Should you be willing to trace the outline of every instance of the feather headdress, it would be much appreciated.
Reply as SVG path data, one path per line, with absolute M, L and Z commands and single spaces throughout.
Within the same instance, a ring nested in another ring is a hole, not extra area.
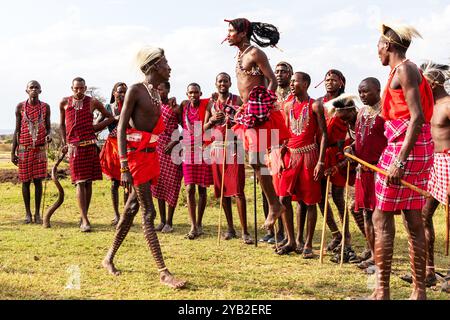
M 137 66 L 144 74 L 148 74 L 151 69 L 160 61 L 164 58 L 164 49 L 148 46 L 146 46 L 141 49 L 136 56 L 135 62 Z
M 422 35 L 413 27 L 409 25 L 401 24 L 382 24 L 380 28 L 383 37 L 390 43 L 396 44 L 404 48 L 408 49 L 409 45 L 412 41 L 413 38 L 422 38 Z M 390 29 L 400 38 L 400 42 L 387 35 L 387 34 Z
M 438 64 L 434 62 L 430 61 L 428 61 L 423 64 L 420 67 L 422 71 L 425 78 L 431 82 L 433 82 L 438 83 L 442 85 L 443 84 L 448 80 L 450 79 L 450 69 L 449 65 Z
M 338 97 L 325 103 L 325 107 L 328 111 L 329 116 L 333 116 L 337 111 L 342 110 L 346 110 L 355 109 L 356 111 L 357 107 L 355 101 L 355 100 L 359 98 L 355 95 L 351 94 L 343 94 Z

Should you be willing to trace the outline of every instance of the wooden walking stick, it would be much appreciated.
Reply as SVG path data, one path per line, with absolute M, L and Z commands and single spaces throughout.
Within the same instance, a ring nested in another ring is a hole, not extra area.
M 226 130 L 225 133 L 225 137 L 223 151 L 222 174 L 221 189 L 220 210 L 219 218 L 218 237 L 218 244 L 220 247 L 221 240 L 221 236 L 222 216 L 223 207 L 224 195 L 224 191 L 225 171 L 226 160 L 228 141 L 228 118 L 226 118 L 225 121 L 225 126 Z
M 256 169 L 254 169 L 254 199 L 254 219 L 255 237 L 255 246 L 257 249 L 258 245 L 258 231 L 257 212 L 257 194 L 256 179 L 257 181 Z
M 385 176 L 388 176 L 388 173 L 385 171 L 353 155 L 345 152 L 345 156 L 349 158 L 374 171 Z M 430 198 L 431 196 L 429 193 L 421 189 L 416 186 L 409 183 L 403 180 L 401 180 L 401 184 L 406 187 L 418 193 L 427 198 Z
M 348 221 L 348 210 L 349 210 L 348 206 L 349 198 L 349 190 L 350 170 L 350 161 L 348 161 L 347 166 L 347 174 L 346 187 L 345 202 L 345 206 L 343 224 L 342 234 L 341 253 L 341 257 L 340 266 L 342 269 L 344 262 L 344 252 L 345 248 L 346 230 L 347 225 Z
M 323 264 L 324 250 L 325 236 L 326 228 L 326 224 L 328 213 L 328 204 L 329 192 L 331 180 L 331 176 L 328 176 L 327 181 L 326 189 L 325 194 L 325 200 L 324 219 L 323 224 L 321 241 L 320 256 L 320 264 Z
M 449 256 L 450 240 L 450 215 L 449 208 L 450 196 L 447 196 L 446 211 L 446 256 Z

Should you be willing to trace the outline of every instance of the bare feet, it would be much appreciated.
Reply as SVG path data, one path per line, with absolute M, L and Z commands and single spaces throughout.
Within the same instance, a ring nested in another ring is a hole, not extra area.
M 160 232 L 164 229 L 165 225 L 165 223 L 160 223 L 155 229 L 156 232 Z
M 186 284 L 186 281 L 179 280 L 175 279 L 175 278 L 168 270 L 161 272 L 160 277 L 160 279 L 161 283 L 173 289 L 177 290 L 185 288 Z
M 271 207 L 270 210 L 269 214 L 267 218 L 263 227 L 263 229 L 267 230 L 271 230 L 271 228 L 273 228 L 276 222 L 282 215 L 286 210 L 285 206 L 281 204 L 278 207 L 278 208 Z
M 102 261 L 102 265 L 111 275 L 116 276 L 122 275 L 121 274 L 121 272 L 115 267 L 113 262 L 106 258 Z

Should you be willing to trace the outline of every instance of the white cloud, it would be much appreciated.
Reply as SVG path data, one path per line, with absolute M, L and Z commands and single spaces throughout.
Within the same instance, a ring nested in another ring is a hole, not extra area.
M 24 90 L 27 82 L 32 79 L 38 79 L 43 86 L 42 99 L 52 105 L 52 120 L 58 122 L 59 111 L 57 106 L 61 98 L 70 94 L 70 81 L 76 76 L 85 77 L 89 85 L 100 87 L 102 94 L 107 98 L 113 85 L 117 80 L 132 83 L 140 80 L 140 76 L 132 66 L 134 55 L 142 45 L 149 44 L 164 47 L 172 70 L 172 93 L 179 101 L 184 99 L 187 84 L 194 81 L 201 83 L 204 94 L 208 96 L 214 89 L 214 78 L 220 71 L 226 71 L 235 79 L 234 74 L 236 49 L 220 43 L 226 37 L 227 27 L 222 18 L 246 17 L 254 21 L 271 23 L 277 26 L 281 33 L 280 47 L 285 51 L 270 48 L 265 50 L 273 66 L 280 60 L 290 61 L 296 70 L 306 71 L 313 77 L 313 86 L 321 81 L 326 71 L 331 68 L 341 69 L 348 79 L 348 92 L 355 92 L 358 84 L 364 77 L 374 76 L 385 82 L 389 69 L 381 66 L 377 54 L 376 45 L 379 35 L 376 28 L 382 19 L 396 17 L 384 16 L 387 12 L 374 5 L 359 6 L 353 5 L 342 8 L 340 4 L 333 4 L 336 10 L 320 11 L 319 3 L 305 9 L 300 6 L 276 6 L 272 4 L 254 11 L 247 9 L 230 15 L 230 11 L 212 13 L 213 23 L 189 18 L 189 13 L 185 14 L 185 21 L 172 28 L 170 21 L 171 15 L 167 20 L 167 25 L 157 25 L 150 22 L 132 22 L 120 25 L 113 19 L 106 23 L 88 23 L 86 16 L 91 7 L 78 7 L 74 5 L 47 23 L 30 23 L 34 31 L 18 33 L 4 32 L 0 35 L 2 46 L 0 53 L 0 72 L 3 76 L 0 85 L 4 98 L 0 128 L 10 128 L 14 126 L 14 107 L 17 102 L 26 98 Z M 422 12 L 417 9 L 407 22 L 416 26 L 425 38 L 414 42 L 409 52 L 411 59 L 418 63 L 429 58 L 445 63 L 449 61 L 450 41 L 447 36 L 450 32 L 450 4 L 440 10 Z M 313 98 L 324 94 L 324 87 L 310 91 Z M 108 3 L 122 3 L 121 0 L 113 0 Z M 323 14 L 312 15 L 307 13 L 312 11 Z M 326 17 L 323 12 L 331 12 Z
M 360 13 L 356 11 L 354 7 L 347 8 L 326 14 L 319 19 L 319 24 L 322 31 L 328 32 L 340 29 L 344 29 L 356 26 L 362 24 L 362 17 Z

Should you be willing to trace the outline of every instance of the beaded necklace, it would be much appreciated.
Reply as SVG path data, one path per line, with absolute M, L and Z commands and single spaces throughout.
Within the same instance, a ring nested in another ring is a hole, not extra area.
M 361 142 L 362 143 L 363 143 L 365 138 L 370 134 L 375 124 L 377 116 L 381 113 L 380 103 L 377 103 L 375 106 L 371 107 L 369 106 L 365 108 L 364 109 L 361 115 L 361 119 L 359 122 L 359 126 L 358 135 Z
M 28 101 L 28 99 L 25 103 L 24 112 L 24 119 L 28 124 L 28 128 L 30 136 L 31 135 L 33 143 L 33 147 L 35 147 L 39 132 L 39 127 L 42 122 L 43 122 L 42 105 L 40 101 L 38 101 L 39 105 L 39 113 L 38 117 L 36 121 L 32 121 L 28 115 L 27 111 Z
M 297 102 L 297 98 L 294 98 L 294 99 L 291 106 L 290 113 L 290 127 L 293 134 L 297 136 L 300 136 L 308 126 L 309 124 L 309 111 L 311 107 L 311 103 L 312 99 L 308 97 L 309 100 L 307 106 L 303 108 L 300 112 L 298 119 L 295 118 L 294 111 L 295 103 Z
M 251 44 L 245 51 L 241 53 L 241 52 L 238 53 L 237 64 L 237 70 L 238 74 L 240 72 L 246 75 L 251 76 L 259 76 L 263 75 L 261 71 L 258 66 L 253 66 L 251 70 L 247 70 L 243 67 L 242 62 L 242 58 L 246 53 L 250 51 L 250 49 L 254 48 Z

